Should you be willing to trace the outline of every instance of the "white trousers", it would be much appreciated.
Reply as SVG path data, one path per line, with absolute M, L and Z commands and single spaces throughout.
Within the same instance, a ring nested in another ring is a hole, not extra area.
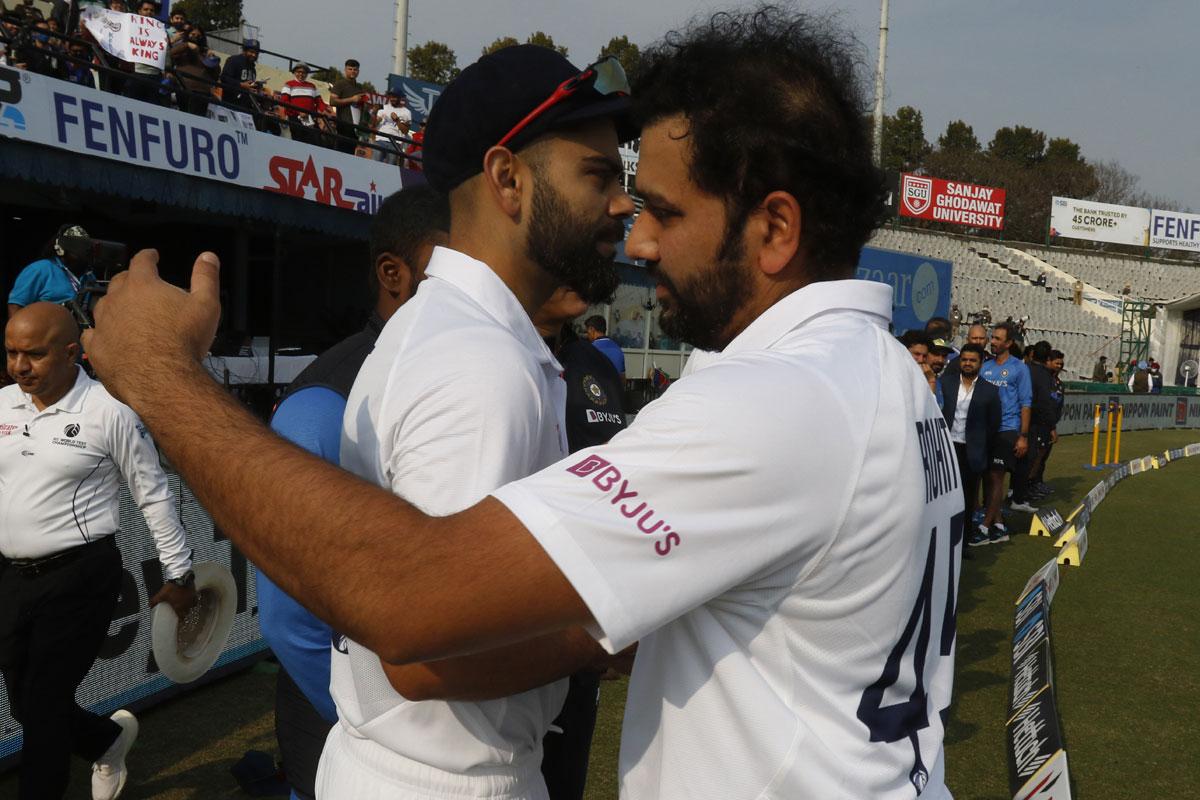
M 316 800 L 550 800 L 540 769 L 541 753 L 537 753 L 517 765 L 475 770 L 468 774 L 450 773 L 412 760 L 393 752 L 373 741 L 352 735 L 337 723 L 330 732 L 320 759 L 316 780 Z

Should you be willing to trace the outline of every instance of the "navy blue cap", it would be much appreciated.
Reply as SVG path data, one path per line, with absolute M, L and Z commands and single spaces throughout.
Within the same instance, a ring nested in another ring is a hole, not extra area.
M 245 50 L 260 51 L 260 42 L 256 39 L 244 39 L 242 43 L 242 49 Z
M 436 190 L 446 193 L 482 170 L 483 155 L 532 111 L 553 94 L 560 84 L 582 72 L 557 51 L 534 45 L 518 45 L 505 48 L 484 56 L 467 68 L 445 88 L 428 116 L 422 159 L 426 179 Z M 621 95 L 603 95 L 588 86 L 548 109 L 506 144 L 509 149 L 517 151 L 547 132 L 591 119 L 611 118 L 617 126 L 619 141 L 633 139 L 637 133 L 629 118 L 629 97 Z

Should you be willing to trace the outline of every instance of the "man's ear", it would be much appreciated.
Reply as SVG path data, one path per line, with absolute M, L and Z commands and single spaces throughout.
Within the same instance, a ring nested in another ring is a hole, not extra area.
M 750 233 L 759 239 L 758 267 L 765 275 L 776 275 L 791 263 L 800 250 L 802 227 L 802 210 L 794 196 L 785 191 L 774 191 L 767 195 L 750 218 Z
M 413 271 L 409 265 L 399 256 L 389 252 L 384 252 L 378 257 L 375 266 L 378 282 L 392 297 L 397 299 L 402 303 L 410 299 L 415 289 L 415 283 Z
M 526 172 L 522 170 L 520 159 L 511 151 L 504 147 L 495 146 L 489 149 L 484 155 L 482 175 L 489 194 L 505 214 L 515 219 L 521 214 L 521 194 L 525 189 L 525 178 Z

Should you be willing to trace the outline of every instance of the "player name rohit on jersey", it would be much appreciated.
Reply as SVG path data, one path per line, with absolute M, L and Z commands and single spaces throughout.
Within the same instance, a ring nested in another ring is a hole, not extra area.
M 945 493 L 959 488 L 959 479 L 956 458 L 945 420 L 941 416 L 916 422 L 916 426 L 925 476 L 926 497 L 924 502 L 928 503 Z

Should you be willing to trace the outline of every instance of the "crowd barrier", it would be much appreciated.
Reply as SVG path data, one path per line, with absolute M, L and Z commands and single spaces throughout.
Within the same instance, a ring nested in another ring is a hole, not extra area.
M 152 536 L 124 483 L 120 492 L 120 532 L 117 537 L 124 570 L 121 593 L 106 640 L 97 659 L 77 691 L 77 701 L 88 710 L 107 715 L 119 708 L 144 709 L 259 659 L 269 650 L 258 628 L 256 590 L 252 566 L 215 527 L 212 520 L 177 474 L 168 473 L 169 484 L 179 501 L 179 514 L 196 562 L 217 562 L 231 569 L 237 589 L 235 621 L 226 646 L 213 668 L 197 683 L 179 687 L 159 672 L 151 651 L 151 610 L 147 602 L 162 586 L 161 570 Z M 0 695 L 0 769 L 11 767 L 22 746 L 21 728 L 11 715 L 6 692 Z
M 1030 578 L 1016 602 L 1006 734 L 1012 800 L 1032 800 L 1039 798 L 1070 800 L 1071 795 L 1067 756 L 1056 707 L 1052 663 L 1050 606 L 1060 580 L 1059 565 L 1080 566 L 1088 550 L 1087 526 L 1091 516 L 1114 485 L 1129 477 L 1163 467 L 1173 461 L 1200 455 L 1200 442 L 1131 460 L 1117 467 L 1091 489 L 1080 504 L 1064 518 L 1055 508 L 1040 509 L 1033 517 L 1029 533 L 1033 536 L 1054 538 L 1059 552 Z

